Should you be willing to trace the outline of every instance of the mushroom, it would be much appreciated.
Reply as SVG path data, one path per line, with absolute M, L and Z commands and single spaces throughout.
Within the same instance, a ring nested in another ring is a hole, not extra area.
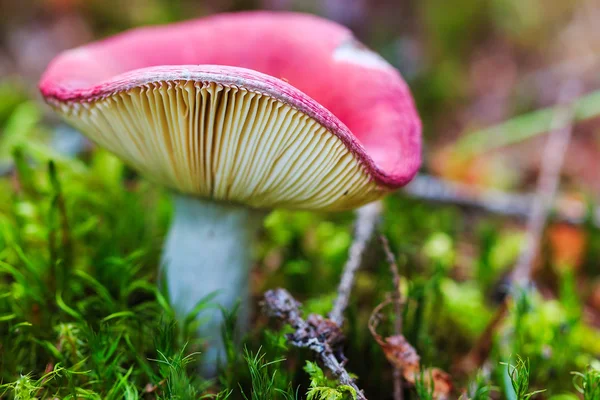
M 363 46 L 344 26 L 313 16 L 295 13 L 247 12 L 219 15 L 171 25 L 135 29 L 101 41 L 63 52 L 50 63 L 38 86 L 47 103 L 65 119 L 99 145 L 111 151 L 143 175 L 173 191 L 175 213 L 165 244 L 162 263 L 172 304 L 179 315 L 184 317 L 204 296 L 217 290 L 216 301 L 230 309 L 239 298 L 244 308 L 239 312 L 241 326 L 248 324 L 248 282 L 252 245 L 264 211 L 276 208 L 334 211 L 349 210 L 378 199 L 410 181 L 420 165 L 421 125 L 409 90 L 397 71 L 380 56 Z M 216 311 L 209 321 L 201 325 L 200 332 L 210 343 L 204 357 L 207 371 L 214 372 L 217 357 L 223 352 L 219 334 L 221 318 Z

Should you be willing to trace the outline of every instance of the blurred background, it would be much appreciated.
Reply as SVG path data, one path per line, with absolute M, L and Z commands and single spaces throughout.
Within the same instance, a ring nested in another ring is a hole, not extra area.
M 44 259 L 48 237 L 46 214 L 34 210 L 36 203 L 48 200 L 56 186 L 28 186 L 14 172 L 24 173 L 14 152 L 18 146 L 32 160 L 54 159 L 81 182 L 65 184 L 66 207 L 72 224 L 80 229 L 74 237 L 77 266 L 89 272 L 115 296 L 121 293 L 109 276 L 121 262 L 144 265 L 131 274 L 151 282 L 170 209 L 162 191 L 143 182 L 140 190 L 134 174 L 106 157 L 49 111 L 37 92 L 36 83 L 51 59 L 63 50 L 137 26 L 168 23 L 227 11 L 258 9 L 303 11 L 332 19 L 351 28 L 359 38 L 399 69 L 411 88 L 424 124 L 424 161 L 420 177 L 401 194 L 386 200 L 385 230 L 398 257 L 408 297 L 404 331 L 427 365 L 437 365 L 452 373 L 458 391 L 466 391 L 482 367 L 487 384 L 497 388 L 492 398 L 522 399 L 495 369 L 511 355 L 520 354 L 532 360 L 532 388 L 548 389 L 537 398 L 578 399 L 570 371 L 582 371 L 600 355 L 600 214 L 594 209 L 600 193 L 600 3 L 595 0 L 18 0 L 0 0 L 0 175 L 0 221 L 6 235 L 0 242 L 0 259 L 15 266 L 25 261 L 8 244 L 18 243 Z M 254 281 L 256 296 L 274 285 L 286 287 L 306 303 L 309 310 L 326 313 L 351 241 L 351 216 L 275 212 L 267 220 Z M 566 157 L 558 175 L 559 189 L 556 206 L 532 261 L 537 288 L 531 298 L 510 307 L 511 317 L 501 330 L 517 336 L 519 340 L 495 342 L 472 367 L 462 367 L 504 298 L 499 287 L 523 252 L 527 227 L 549 131 L 553 124 L 573 128 L 572 137 L 548 159 Z M 369 313 L 390 288 L 386 265 L 359 274 L 347 342 L 350 370 L 357 373 L 371 398 L 391 398 L 391 369 L 365 329 Z M 45 340 L 54 344 L 73 334 L 62 320 L 48 319 L 44 329 L 24 338 L 15 334 L 14 325 L 1 330 L 5 350 L 18 345 L 31 354 L 6 355 L 0 369 L 4 383 L 30 371 L 37 380 L 58 355 L 40 345 Z M 15 290 L 15 277 L 4 279 L 2 287 L 17 300 L 13 302 L 0 298 L 0 311 L 20 316 L 26 296 Z M 308 354 L 291 355 L 286 377 L 302 384 L 302 361 Z M 112 213 L 125 212 L 163 205 L 150 222 L 145 215 L 122 219 Z M 131 379 L 137 389 L 157 377 L 142 367 Z M 141 204 L 103 186 L 151 194 Z M 557 102 L 573 104 L 569 118 L 556 122 Z M 88 199 L 81 193 L 106 191 L 109 200 Z M 138 350 L 151 357 L 152 342 L 139 344 Z M 72 294 L 74 303 L 88 292 L 80 288 Z M 88 354 L 84 351 L 67 362 L 73 365 Z M 100 215 L 99 222 L 90 222 L 82 216 Z M 243 379 L 230 370 L 226 380 Z M 83 165 L 68 164 L 76 154 Z M 123 300 L 124 311 L 133 306 L 129 300 Z M 111 379 L 117 379 L 129 356 Z M 143 296 L 134 302 L 156 302 Z M 65 318 L 75 318 L 58 305 Z M 267 322 L 257 316 L 258 328 Z M 253 343 L 264 345 L 255 334 Z M 142 257 L 134 251 L 146 249 Z M 81 313 L 92 311 L 81 305 Z

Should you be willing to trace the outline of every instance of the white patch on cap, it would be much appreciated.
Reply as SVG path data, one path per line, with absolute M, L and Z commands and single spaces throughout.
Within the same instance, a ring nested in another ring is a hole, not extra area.
M 370 49 L 354 38 L 345 41 L 339 46 L 335 50 L 333 54 L 333 59 L 340 62 L 346 62 L 351 63 L 369 68 L 386 69 L 390 69 L 390 64 L 385 59 L 375 52 Z
M 92 59 L 90 53 L 86 48 L 82 46 L 83 47 L 78 47 L 68 50 L 67 49 L 67 53 L 71 59 L 79 60 L 84 61 Z

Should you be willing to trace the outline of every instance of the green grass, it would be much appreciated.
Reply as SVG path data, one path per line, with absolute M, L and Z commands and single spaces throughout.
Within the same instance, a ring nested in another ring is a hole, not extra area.
M 494 126 L 469 132 L 463 136 L 455 144 L 455 151 L 462 156 L 472 156 L 509 146 L 548 132 L 553 129 L 563 128 L 570 120 L 553 121 L 555 115 L 560 111 L 561 107 L 552 107 L 534 111 L 518 116 Z M 573 112 L 573 121 L 578 122 L 595 118 L 600 115 L 600 90 L 579 97 L 572 102 Z

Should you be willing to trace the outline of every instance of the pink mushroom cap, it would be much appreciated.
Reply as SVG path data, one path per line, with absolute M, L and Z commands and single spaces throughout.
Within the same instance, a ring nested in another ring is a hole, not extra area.
M 257 207 L 285 206 L 310 209 L 349 209 L 373 200 L 409 182 L 417 172 L 421 161 L 421 125 L 410 91 L 398 72 L 381 57 L 359 43 L 348 29 L 330 21 L 306 14 L 270 12 L 244 12 L 218 15 L 171 25 L 139 28 L 62 53 L 53 60 L 41 78 L 39 88 L 46 101 L 84 133 L 152 178 L 184 193 L 244 203 Z M 229 160 L 227 174 L 220 173 L 221 163 L 249 146 L 255 151 L 245 163 L 246 168 L 263 170 L 260 179 L 249 189 L 240 190 L 234 176 L 241 174 Z M 161 157 L 172 160 L 184 153 L 187 161 L 160 175 L 168 162 L 147 161 L 165 148 L 169 150 Z M 293 126 L 309 126 L 302 131 L 296 130 L 294 143 L 307 135 L 314 141 L 293 152 L 286 138 Z M 302 183 L 304 175 L 313 177 L 304 186 L 311 188 L 310 194 L 300 195 L 285 182 L 295 181 Z M 313 163 L 324 163 L 309 152 L 325 152 L 327 157 L 338 157 L 328 166 L 316 170 Z M 260 158 L 274 166 L 281 178 L 274 178 L 253 159 Z M 222 143 L 229 143 L 228 155 L 214 149 Z M 334 193 L 316 188 L 324 184 L 337 186 Z M 269 110 L 266 116 L 248 112 L 261 107 Z M 260 135 L 260 143 L 255 144 L 243 135 Z M 228 180 L 221 189 L 215 187 L 217 179 Z M 331 170 L 337 171 L 342 180 L 328 176 Z M 212 135 L 214 139 L 198 139 L 198 135 Z M 190 176 L 183 176 L 186 169 L 196 171 Z M 160 109 L 161 118 L 152 117 Z M 226 111 L 237 103 L 237 110 Z M 257 120 L 268 121 L 258 127 Z M 201 183 L 205 178 L 213 184 Z M 288 164 L 293 171 L 284 171 Z M 213 119 L 216 125 L 206 125 Z M 229 136 L 235 127 L 237 134 Z

